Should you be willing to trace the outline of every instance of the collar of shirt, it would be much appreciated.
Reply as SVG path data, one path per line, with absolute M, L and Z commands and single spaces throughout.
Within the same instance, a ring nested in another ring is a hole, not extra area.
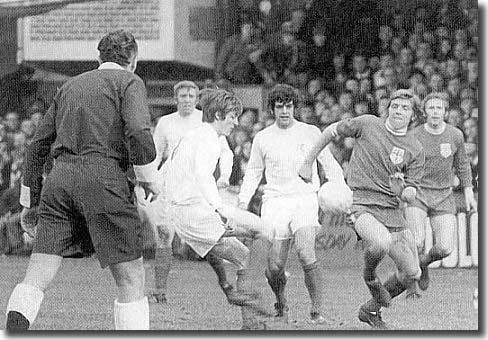
M 397 130 L 393 129 L 393 127 L 391 127 L 387 119 L 385 122 L 385 126 L 388 131 L 394 135 L 399 136 L 405 136 L 407 132 L 408 127 L 403 128 L 405 129 Z
M 447 124 L 444 121 L 438 129 L 435 129 L 431 127 L 426 123 L 424 125 L 424 129 L 431 134 L 435 135 L 439 135 L 443 133 L 445 131 L 446 127 Z
M 112 62 L 105 62 L 99 65 L 98 69 L 114 69 L 125 70 L 122 66 L 116 63 Z

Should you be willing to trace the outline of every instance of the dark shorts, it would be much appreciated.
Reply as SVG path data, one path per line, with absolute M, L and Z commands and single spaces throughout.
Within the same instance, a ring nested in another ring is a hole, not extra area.
M 351 210 L 356 218 L 365 213 L 369 213 L 377 220 L 391 231 L 400 231 L 407 228 L 407 223 L 402 209 L 398 208 L 393 208 L 371 205 L 365 205 L 353 204 L 352 208 Z
M 451 214 L 455 215 L 457 213 L 456 202 L 453 194 L 451 189 L 446 189 L 440 190 L 432 189 L 420 188 L 417 193 L 417 197 L 413 203 L 409 204 L 409 206 L 417 207 L 428 213 L 428 216 L 438 216 L 446 214 Z
M 114 264 L 134 260 L 142 256 L 142 232 L 141 223 L 130 191 L 125 173 L 120 168 L 116 160 L 89 156 L 60 156 L 56 161 L 54 167 L 44 183 L 39 208 L 39 218 L 33 252 L 40 253 L 68 256 L 75 250 L 81 247 L 86 251 L 90 249 L 95 252 L 102 268 Z

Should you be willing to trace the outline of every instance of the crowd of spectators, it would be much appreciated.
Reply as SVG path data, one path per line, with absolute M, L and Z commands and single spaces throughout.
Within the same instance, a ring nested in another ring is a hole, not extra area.
M 321 130 L 340 119 L 367 114 L 382 116 L 386 115 L 389 95 L 398 88 L 410 88 L 422 99 L 433 90 L 446 92 L 450 99 L 446 120 L 463 131 L 473 171 L 475 192 L 477 191 L 478 161 L 478 9 L 476 1 L 443 0 L 420 4 L 412 11 L 387 14 L 377 7 L 378 1 L 339 1 L 335 8 L 327 1 L 305 1 L 301 7 L 290 8 L 287 15 L 279 5 L 272 16 L 273 1 L 263 0 L 257 4 L 259 15 L 244 14 L 240 34 L 230 38 L 222 45 L 216 61 L 216 79 L 230 81 L 233 85 L 260 84 L 267 88 L 279 82 L 289 83 L 299 89 L 302 101 L 296 111 L 296 119 L 318 126 Z M 235 162 L 231 184 L 239 185 L 248 159 L 252 139 L 256 132 L 273 123 L 273 118 L 247 109 L 241 118 L 239 127 L 229 138 L 235 154 Z M 345 170 L 354 140 L 349 138 L 335 141 L 333 148 L 334 154 Z
M 42 100 L 34 102 L 28 109 L 23 111 L 9 110 L 0 116 L 0 231 L 0 254 L 15 254 L 28 252 L 28 244 L 25 239 L 22 231 L 20 227 L 20 215 L 21 207 L 19 202 L 21 174 L 25 151 L 32 139 L 39 122 L 44 114 L 45 106 Z

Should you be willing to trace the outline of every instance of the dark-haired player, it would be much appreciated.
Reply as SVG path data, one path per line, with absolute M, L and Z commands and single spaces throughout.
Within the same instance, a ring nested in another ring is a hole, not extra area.
M 14 288 L 8 303 L 6 329 L 11 331 L 28 329 L 34 322 L 44 296 L 44 291 L 54 278 L 61 264 L 64 252 L 76 243 L 87 241 L 79 235 L 89 235 L 102 268 L 109 267 L 118 289 L 114 307 L 115 330 L 149 330 L 149 308 L 147 299 L 144 295 L 144 271 L 142 259 L 141 223 L 135 206 L 132 201 L 126 173 L 132 163 L 137 180 L 145 183 L 146 191 L 157 194 L 154 183 L 148 176 L 154 172 L 149 165 L 155 157 L 155 149 L 150 130 L 150 121 L 144 83 L 134 72 L 137 64 L 137 44 L 132 34 L 120 30 L 108 34 L 102 38 L 98 45 L 100 65 L 98 69 L 84 73 L 66 82 L 58 91 L 51 106 L 44 117 L 27 152 L 22 183 L 20 203 L 24 206 L 22 221 L 23 228 L 35 235 L 33 250 L 24 280 Z M 42 186 L 42 169 L 51 149 L 54 160 L 54 166 Z
M 316 163 L 314 162 L 312 183 L 305 183 L 297 174 L 307 152 L 320 137 L 320 131 L 317 127 L 297 121 L 294 117 L 294 110 L 298 102 L 297 90 L 290 85 L 278 84 L 268 94 L 268 106 L 275 116 L 274 124 L 257 133 L 253 141 L 250 157 L 239 196 L 239 206 L 246 209 L 264 174 L 266 179 L 261 216 L 266 225 L 275 231 L 275 237 L 268 255 L 268 267 L 265 274 L 269 284 L 276 297 L 275 309 L 277 317 L 286 319 L 288 308 L 285 293 L 287 279 L 285 269 L 292 243 L 295 243 L 297 253 L 305 275 L 305 283 L 312 303 L 310 314 L 312 323 L 323 323 L 327 320 L 323 317 L 323 294 L 321 273 L 315 255 L 315 243 L 316 231 L 320 225 L 318 221 L 318 205 L 317 192 L 319 188 L 319 180 Z

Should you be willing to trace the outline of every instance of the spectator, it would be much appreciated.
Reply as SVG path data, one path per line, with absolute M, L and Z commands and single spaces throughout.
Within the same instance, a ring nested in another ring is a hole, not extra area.
M 245 109 L 238 119 L 239 121 L 239 127 L 249 133 L 252 131 L 253 127 L 256 122 L 257 118 L 257 115 L 255 111 L 251 109 Z
M 315 107 L 308 104 L 301 106 L 298 111 L 298 116 L 297 120 L 298 120 L 305 123 L 315 125 L 317 121 L 316 118 L 314 108 Z
M 359 81 L 370 78 L 371 77 L 371 73 L 369 67 L 368 69 L 368 64 L 367 60 L 363 54 L 359 53 L 355 53 L 352 60 L 352 68 L 353 78 Z
M 448 114 L 446 120 L 447 123 L 453 126 L 457 127 L 462 130 L 463 117 L 460 109 L 456 107 L 453 107 L 448 110 Z
M 315 99 L 317 95 L 322 89 L 322 83 L 321 79 L 317 78 L 314 78 L 309 81 L 307 85 L 307 94 L 308 99 L 312 100 L 316 100 Z
M 276 33 L 280 31 L 281 24 L 290 19 L 290 12 L 286 5 L 282 1 L 278 0 L 261 0 L 258 4 L 257 23 L 258 27 L 262 30 L 263 34 L 263 39 L 267 39 L 272 36 Z
M 0 195 L 8 188 L 10 187 L 10 167 L 12 159 L 10 151 L 11 145 L 9 141 L 7 141 L 5 128 L 3 124 L 0 124 Z
M 460 104 L 460 108 L 462 112 L 463 118 L 466 119 L 470 117 L 473 109 L 474 108 L 477 106 L 473 98 L 468 98 L 470 97 L 462 99 L 461 98 Z
M 353 94 L 349 91 L 343 91 L 339 96 L 338 102 L 342 111 L 345 112 L 352 112 L 353 110 L 354 101 L 353 98 Z
M 381 55 L 388 54 L 392 52 L 391 49 L 391 43 L 393 36 L 393 30 L 390 26 L 386 25 L 383 25 L 379 27 L 378 37 L 380 41 L 380 42 L 377 54 Z
M 354 102 L 358 100 L 360 95 L 360 91 L 359 82 L 355 79 L 347 79 L 345 85 L 345 90 L 351 93 L 352 97 Z
M 440 92 L 444 91 L 444 86 L 445 88 L 443 76 L 438 73 L 434 73 L 430 78 L 429 83 L 429 90 L 432 92 Z
M 334 67 L 331 62 L 333 49 L 331 47 L 332 43 L 330 36 L 327 38 L 326 26 L 320 24 L 313 28 L 312 41 L 307 48 L 308 54 L 308 58 L 310 65 L 310 78 L 320 77 L 327 80 L 332 80 L 334 76 Z
M 12 155 L 10 167 L 10 171 L 9 186 L 11 188 L 15 187 L 20 180 L 22 173 L 22 168 L 24 161 L 24 157 L 26 149 L 27 144 L 26 143 L 26 138 L 25 134 L 21 132 L 18 132 L 13 135 L 13 146 L 11 155 Z
M 460 89 L 461 83 L 460 79 L 456 77 L 457 78 L 450 79 L 448 82 L 447 87 L 447 91 L 450 97 L 450 104 L 460 105 Z
M 241 26 L 240 34 L 235 35 L 228 38 L 221 47 L 216 60 L 216 79 L 226 79 L 238 84 L 254 84 L 261 83 L 262 79 L 256 66 L 261 51 L 260 34 L 254 25 L 250 22 L 244 22 Z
M 359 101 L 354 104 L 354 116 L 362 116 L 360 115 L 370 114 L 369 104 L 367 101 L 363 100 Z
M 463 124 L 463 130 L 465 138 L 465 142 L 468 143 L 473 143 L 477 145 L 478 145 L 478 120 L 479 119 L 470 117 L 465 120 Z
M 280 33 L 269 41 L 261 56 L 262 68 L 262 75 L 266 83 L 269 85 L 279 82 L 290 83 L 295 83 L 299 73 L 306 73 L 308 66 L 307 62 L 306 49 L 304 43 L 296 39 L 293 33 L 290 21 L 282 24 Z
M 43 113 L 39 111 L 37 111 L 33 113 L 30 118 L 36 128 L 37 128 L 39 124 L 43 117 Z
M 249 159 L 251 147 L 252 146 L 251 141 L 247 140 L 241 145 L 236 148 L 234 157 L 234 161 L 230 178 L 230 185 L 241 185 Z
M 20 127 L 20 131 L 25 135 L 26 139 L 26 145 L 30 144 L 30 142 L 34 135 L 36 129 L 36 125 L 34 123 L 31 119 L 27 119 L 22 121 Z
M 333 37 L 335 28 L 333 24 L 334 15 L 334 11 L 331 1 L 315 0 L 304 0 L 305 3 L 303 7 L 304 11 L 304 21 L 298 32 L 298 38 L 309 46 L 312 46 L 316 29 L 320 27 L 319 31 L 323 31 L 328 37 Z M 330 44 L 332 54 L 332 44 Z
M 8 138 L 13 139 L 14 134 L 18 132 L 20 127 L 20 121 L 19 114 L 15 111 L 10 111 L 5 115 L 4 122 Z
M 449 38 L 444 38 L 442 39 L 441 39 L 438 45 L 438 48 L 435 55 L 437 61 L 441 62 L 445 62 L 452 57 L 452 44 Z

